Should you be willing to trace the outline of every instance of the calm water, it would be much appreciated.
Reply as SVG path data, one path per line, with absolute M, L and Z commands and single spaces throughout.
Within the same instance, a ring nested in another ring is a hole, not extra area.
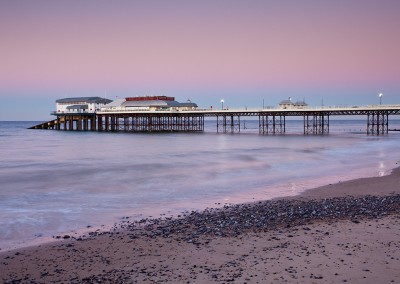
M 0 122 L 0 249 L 16 245 L 25 245 L 36 239 L 91 226 L 110 225 L 126 216 L 140 217 L 177 214 L 184 211 L 215 207 L 219 204 L 244 202 L 298 194 L 308 188 L 358 177 L 386 175 L 400 161 L 400 133 L 392 132 L 387 136 L 377 137 L 360 134 L 366 127 L 366 121 L 331 121 L 331 134 L 323 136 L 302 136 L 302 121 L 289 121 L 287 128 L 290 134 L 263 136 L 258 134 L 256 122 L 246 121 L 246 133 L 236 134 L 216 134 L 214 122 L 207 122 L 206 133 L 177 133 L 149 134 L 70 132 L 46 130 L 26 130 L 34 122 Z M 389 128 L 400 128 L 400 123 L 396 120 Z

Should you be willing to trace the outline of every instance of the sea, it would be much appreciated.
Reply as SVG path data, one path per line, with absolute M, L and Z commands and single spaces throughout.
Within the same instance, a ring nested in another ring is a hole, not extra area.
M 88 230 L 111 228 L 115 223 L 127 219 L 136 220 L 149 217 L 176 216 L 185 212 L 221 207 L 225 205 L 250 202 L 300 194 L 307 189 L 362 177 L 372 177 L 388 175 L 400 162 L 400 132 L 396 131 L 380 136 L 366 135 L 366 119 L 331 119 L 329 135 L 303 135 L 303 120 L 287 120 L 286 134 L 260 135 L 258 131 L 258 120 L 242 120 L 241 133 L 217 133 L 215 120 L 206 120 L 205 131 L 198 133 L 126 133 L 32 130 L 27 128 L 38 123 L 33 121 L 19 122 L 0 122 L 0 251 L 26 246 L 52 240 L 54 236 L 79 234 Z M 400 129 L 400 119 L 390 119 L 390 129 Z

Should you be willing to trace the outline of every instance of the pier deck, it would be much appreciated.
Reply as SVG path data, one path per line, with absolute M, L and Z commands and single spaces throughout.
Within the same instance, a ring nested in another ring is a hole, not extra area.
M 302 117 L 304 122 L 303 129 L 305 135 L 314 134 L 329 134 L 330 117 L 349 116 L 366 116 L 366 134 L 380 135 L 389 133 L 389 116 L 400 115 L 400 105 L 381 105 L 375 106 L 331 107 L 322 107 L 298 109 L 293 108 L 287 109 L 218 109 L 199 109 L 187 111 L 172 111 L 168 110 L 152 111 L 139 111 L 117 110 L 98 111 L 97 113 L 76 112 L 54 113 L 57 119 L 32 127 L 36 129 L 74 130 L 85 131 L 114 131 L 137 132 L 193 132 L 204 131 L 204 121 L 206 117 L 215 119 L 217 132 L 229 133 L 240 132 L 240 123 L 241 117 L 259 117 L 259 134 L 286 134 L 286 117 Z

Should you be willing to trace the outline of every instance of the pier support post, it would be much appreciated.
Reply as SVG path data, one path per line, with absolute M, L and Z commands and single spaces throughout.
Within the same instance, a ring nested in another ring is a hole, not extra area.
M 153 128 L 153 119 L 152 115 L 149 115 L 147 118 L 147 131 L 152 132 Z
M 130 127 L 129 120 L 129 116 L 125 115 L 123 118 L 124 122 L 124 131 L 129 131 L 130 129 L 129 125 Z
M 281 114 L 274 115 L 263 114 L 259 114 L 259 133 L 262 134 L 284 134 L 286 131 L 286 116 Z
M 240 115 L 236 116 L 232 114 L 226 114 L 218 115 L 217 113 L 217 132 L 220 132 L 227 133 L 229 128 L 229 133 L 240 132 Z
M 69 129 L 67 129 L 71 131 L 74 129 L 74 125 L 73 121 L 74 123 L 73 116 L 71 115 L 69 116 L 68 117 L 69 125 Z
M 83 119 L 83 129 L 84 131 L 88 131 L 89 129 L 89 118 L 88 116 L 84 116 Z
M 64 125 L 63 130 L 67 130 L 67 118 L 64 114 L 63 119 L 63 123 Z
M 304 135 L 314 134 L 325 134 L 329 133 L 329 115 L 322 112 L 312 112 L 304 115 Z
M 96 115 L 95 115 L 91 117 L 90 122 L 90 130 L 92 131 L 96 131 L 96 121 L 97 123 L 96 119 Z
M 389 115 L 387 111 L 372 111 L 368 113 L 367 118 L 367 134 L 370 135 L 379 135 L 388 134 L 388 117 Z
M 97 117 L 97 130 L 99 131 L 103 131 L 103 115 L 96 115 Z
M 111 131 L 115 131 L 116 129 L 116 115 L 110 115 L 110 129 Z
M 104 121 L 103 126 L 104 124 L 103 130 L 105 131 L 109 131 L 109 115 L 105 115 L 104 117 Z
M 76 130 L 81 131 L 82 129 L 82 116 L 78 115 L 80 116 L 77 116 L 76 123 Z

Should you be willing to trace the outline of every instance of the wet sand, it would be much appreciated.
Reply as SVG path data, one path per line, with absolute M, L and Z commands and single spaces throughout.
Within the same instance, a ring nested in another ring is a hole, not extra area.
M 377 178 L 366 178 L 330 185 L 307 191 L 302 196 L 225 207 L 221 209 L 210 209 L 203 212 L 190 212 L 177 218 L 147 219 L 136 222 L 126 220 L 116 225 L 110 233 L 96 231 L 76 239 L 70 236 L 60 236 L 57 242 L 0 253 L 0 281 L 7 283 L 208 283 L 213 282 L 228 283 L 336 283 L 340 282 L 357 283 L 398 283 L 400 276 L 399 264 L 400 254 L 400 170 L 396 168 L 391 175 Z

